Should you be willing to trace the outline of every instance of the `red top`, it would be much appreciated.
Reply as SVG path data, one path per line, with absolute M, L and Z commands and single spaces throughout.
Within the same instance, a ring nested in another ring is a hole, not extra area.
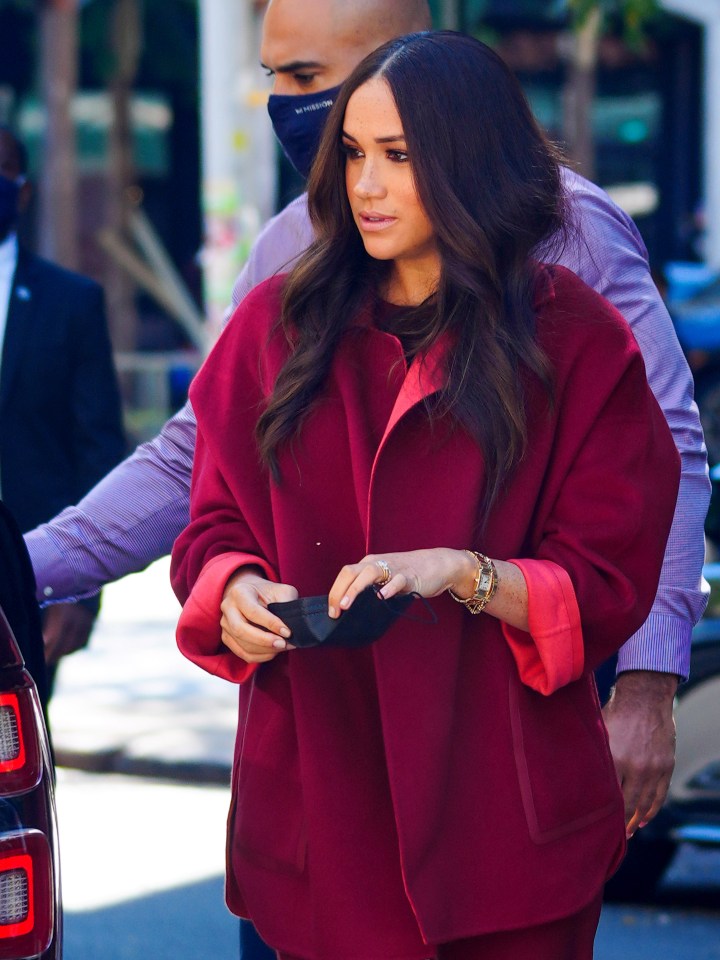
M 379 960 L 426 957 L 430 944 L 548 921 L 577 911 L 594 897 L 624 851 L 623 806 L 590 672 L 640 627 L 652 605 L 677 492 L 679 461 L 667 425 L 646 383 L 640 353 L 625 323 L 609 304 L 563 268 L 554 268 L 537 305 L 538 335 L 555 368 L 555 402 L 551 411 L 541 386 L 527 376 L 528 450 L 478 540 L 484 473 L 481 451 L 463 430 L 429 432 L 421 399 L 436 389 L 442 344 L 406 369 L 400 341 L 361 318 L 340 344 L 325 391 L 293 447 L 280 452 L 282 483 L 276 486 L 259 466 L 253 429 L 289 347 L 275 327 L 282 279 L 263 283 L 243 302 L 192 387 L 191 398 L 199 423 L 191 501 L 191 524 L 174 546 L 173 584 L 183 602 L 199 581 L 181 621 L 177 640 L 186 655 L 214 673 L 242 683 L 229 834 L 228 902 L 235 912 L 252 917 L 264 939 L 282 951 L 316 960 Z M 498 559 L 518 557 L 530 589 L 530 632 L 513 631 L 487 615 L 472 616 L 446 594 L 431 601 L 440 622 L 435 626 L 399 619 L 381 639 L 365 650 L 298 649 L 256 669 L 246 667 L 219 643 L 219 599 L 224 581 L 239 564 L 252 563 L 306 595 L 326 593 L 341 566 L 365 555 L 433 546 L 472 547 Z M 556 612 L 536 600 L 545 593 Z

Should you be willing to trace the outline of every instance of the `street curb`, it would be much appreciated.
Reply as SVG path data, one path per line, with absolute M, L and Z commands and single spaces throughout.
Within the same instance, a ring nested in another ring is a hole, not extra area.
M 128 756 L 121 750 L 112 750 L 89 753 L 59 748 L 55 748 L 55 764 L 61 767 L 96 773 L 113 773 L 190 784 L 199 784 L 230 786 L 231 770 L 229 765 L 222 763 L 175 760 L 171 761 L 154 758 Z

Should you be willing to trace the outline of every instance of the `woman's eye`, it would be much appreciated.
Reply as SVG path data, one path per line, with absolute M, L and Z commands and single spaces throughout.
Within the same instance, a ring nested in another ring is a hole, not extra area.
M 362 157 L 361 151 L 357 148 L 345 143 L 341 144 L 341 149 L 348 159 L 358 159 Z
M 398 150 L 391 150 L 387 152 L 388 158 L 392 161 L 398 163 L 403 163 L 408 161 L 408 156 L 407 152 Z

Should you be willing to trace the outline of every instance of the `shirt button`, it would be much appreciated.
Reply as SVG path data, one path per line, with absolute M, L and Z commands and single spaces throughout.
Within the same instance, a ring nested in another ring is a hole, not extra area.
M 48 597 L 52 596 L 54 592 L 52 587 L 50 586 L 46 586 L 43 590 L 43 592 L 44 596 Z

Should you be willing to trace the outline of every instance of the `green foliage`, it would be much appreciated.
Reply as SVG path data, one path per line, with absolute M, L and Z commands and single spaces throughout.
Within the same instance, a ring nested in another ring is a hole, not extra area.
M 197 0 L 138 0 L 141 22 L 141 49 L 137 85 L 163 89 L 173 87 L 177 95 L 190 105 L 197 99 Z M 80 38 L 84 83 L 91 86 L 105 86 L 114 73 L 114 63 L 110 34 L 113 10 L 117 0 L 94 0 L 82 10 Z
M 141 46 L 136 87 L 170 92 L 176 105 L 194 108 L 198 97 L 198 0 L 137 0 L 141 18 Z M 0 82 L 8 83 L 22 94 L 33 86 L 38 34 L 36 17 L 43 0 L 0 0 Z M 79 0 L 80 86 L 85 89 L 105 88 L 114 74 L 115 67 L 111 36 L 112 17 L 117 0 Z M 13 36 L 2 35 L 3 28 L 12 32 Z M 237 2 L 237 0 L 219 0 L 219 2 Z
M 611 18 L 621 21 L 626 42 L 635 49 L 642 45 L 647 27 L 660 14 L 659 0 L 567 0 L 574 28 L 579 28 L 585 23 L 588 17 L 594 10 L 599 9 L 604 20 Z
M 476 38 L 492 48 L 495 48 L 500 44 L 501 36 L 497 30 L 492 28 L 481 22 L 472 30 L 472 35 Z

